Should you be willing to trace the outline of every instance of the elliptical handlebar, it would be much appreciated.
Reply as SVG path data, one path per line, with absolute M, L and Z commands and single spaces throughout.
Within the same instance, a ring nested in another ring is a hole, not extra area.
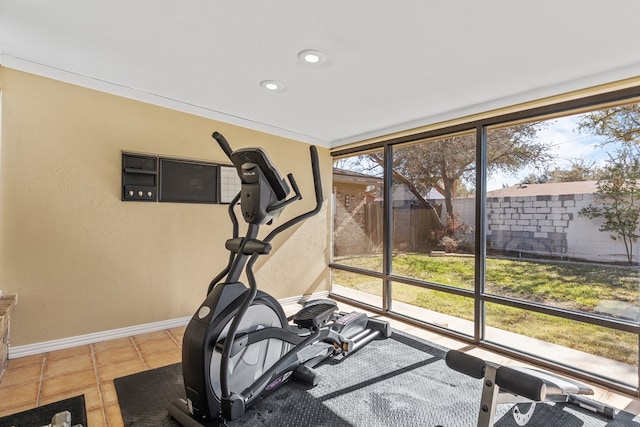
M 319 212 L 319 210 L 323 202 L 323 191 L 320 173 L 319 160 L 316 146 L 310 146 L 310 151 L 312 167 L 312 171 L 314 183 L 314 190 L 316 197 L 316 208 Z
M 230 146 L 228 142 L 223 135 L 216 131 L 214 131 L 212 135 L 212 136 L 218 143 L 221 148 L 227 156 L 230 160 L 231 159 L 231 155 L 233 151 Z
M 310 148 L 310 153 L 316 203 L 315 207 L 311 210 L 295 217 L 282 224 L 269 233 L 263 241 L 265 242 L 269 242 L 278 234 L 307 218 L 316 214 L 320 211 L 323 201 L 323 195 L 322 184 L 320 174 L 319 159 L 317 149 L 313 144 Z
M 283 208 L 294 201 L 301 200 L 302 196 L 293 175 L 290 173 L 286 176 L 294 192 L 294 196 L 290 198 L 274 204 L 267 207 L 266 211 L 268 212 L 277 211 Z

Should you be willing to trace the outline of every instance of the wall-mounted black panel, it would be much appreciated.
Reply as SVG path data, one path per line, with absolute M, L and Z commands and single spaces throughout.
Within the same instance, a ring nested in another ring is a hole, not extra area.
M 218 203 L 218 165 L 210 163 L 176 159 L 160 158 L 159 163 L 160 177 L 159 202 L 207 203 Z
M 158 185 L 157 156 L 151 156 L 122 153 L 122 201 L 157 201 Z

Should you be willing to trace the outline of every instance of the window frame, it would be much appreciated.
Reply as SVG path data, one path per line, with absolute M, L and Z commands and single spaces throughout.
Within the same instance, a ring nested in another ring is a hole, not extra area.
M 383 264 L 381 273 L 342 265 L 331 260 L 329 267 L 382 279 L 382 308 L 367 306 L 359 302 L 331 293 L 334 298 L 395 318 L 463 340 L 514 356 L 524 361 L 559 370 L 606 386 L 624 392 L 638 394 L 640 390 L 640 368 L 635 388 L 614 382 L 606 378 L 562 365 L 487 341 L 485 337 L 485 303 L 492 303 L 513 307 L 635 334 L 638 338 L 638 358 L 640 362 L 640 322 L 620 319 L 570 310 L 486 293 L 484 288 L 486 263 L 486 201 L 487 131 L 489 127 L 511 124 L 520 121 L 530 121 L 596 109 L 640 99 L 640 85 L 626 88 L 547 104 L 530 108 L 522 108 L 516 111 L 478 118 L 456 124 L 400 136 L 395 136 L 375 142 L 332 150 L 331 155 L 335 158 L 360 154 L 372 150 L 383 150 L 384 160 Z M 462 132 L 476 131 L 476 163 L 475 270 L 475 285 L 473 291 L 394 275 L 391 268 L 392 249 L 391 223 L 392 213 L 391 187 L 392 177 L 392 155 L 394 146 L 443 137 Z M 474 335 L 470 336 L 418 320 L 393 311 L 391 293 L 391 282 L 397 282 L 433 290 L 474 298 Z

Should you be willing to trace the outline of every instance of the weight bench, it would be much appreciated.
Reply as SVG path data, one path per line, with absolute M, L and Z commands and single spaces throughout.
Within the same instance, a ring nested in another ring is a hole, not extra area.
M 446 364 L 452 369 L 478 379 L 484 379 L 477 427 L 490 427 L 494 425 L 497 404 L 516 404 L 513 409 L 513 416 L 518 425 L 523 426 L 527 424 L 532 417 L 537 402 L 559 402 L 573 404 L 611 419 L 615 416 L 614 408 L 584 397 L 586 395 L 594 395 L 593 391 L 589 386 L 546 372 L 531 368 L 502 366 L 456 350 L 449 350 L 445 358 Z M 521 412 L 517 405 L 519 403 L 530 403 L 531 405 L 527 412 Z

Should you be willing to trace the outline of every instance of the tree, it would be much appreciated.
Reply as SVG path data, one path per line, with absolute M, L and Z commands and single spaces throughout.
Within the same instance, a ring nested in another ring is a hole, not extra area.
M 585 130 L 589 133 L 606 137 L 607 141 L 605 143 L 616 143 L 621 142 L 628 147 L 633 147 L 637 150 L 640 139 L 640 103 L 633 103 L 595 111 L 583 115 L 578 122 L 578 130 Z
M 610 154 L 608 164 L 603 170 L 602 176 L 598 183 L 596 194 L 599 204 L 595 206 L 591 205 L 579 212 L 589 218 L 603 218 L 603 223 L 598 230 L 613 233 L 609 236 L 614 240 L 622 240 L 624 244 L 628 262 L 633 262 L 633 247 L 640 236 L 638 232 L 638 223 L 640 216 L 640 103 L 634 103 L 591 112 L 581 116 L 578 124 L 580 130 L 605 137 L 605 141 L 600 145 L 615 144 L 620 146 L 614 156 Z
M 611 232 L 610 236 L 614 241 L 620 239 L 624 245 L 628 262 L 631 263 L 633 259 L 633 248 L 639 237 L 638 230 L 638 221 L 640 217 L 640 159 L 632 150 L 622 149 L 616 157 L 611 156 L 607 165 L 603 168 L 602 177 L 597 184 L 596 197 L 597 205 L 592 204 L 580 210 L 579 214 L 591 219 L 602 219 L 603 223 L 598 229 L 602 232 Z
M 433 245 L 440 244 L 445 247 L 445 252 L 453 253 L 457 252 L 459 243 L 464 239 L 467 233 L 473 232 L 474 228 L 461 221 L 460 216 L 460 212 L 456 212 L 454 216 L 447 214 L 445 224 L 440 228 L 431 231 L 429 237 Z
M 540 174 L 530 174 L 522 179 L 521 184 L 537 184 L 563 182 L 571 182 L 582 181 L 597 180 L 599 172 L 597 167 L 594 162 L 588 163 L 582 158 L 570 159 L 570 165 L 566 168 L 556 167 L 553 169 L 545 168 Z
M 403 183 L 424 204 L 429 203 L 423 198 L 434 188 L 444 197 L 446 215 L 455 216 L 452 200 L 459 194 L 461 188 L 467 193 L 469 188 L 474 188 L 476 164 L 476 142 L 475 133 L 464 133 L 447 137 L 393 148 L 393 181 Z M 536 134 L 543 124 L 539 122 L 520 124 L 488 130 L 487 145 L 487 174 L 499 171 L 515 172 L 527 165 L 541 167 L 549 162 L 552 158 L 546 143 L 535 139 Z M 374 162 L 382 165 L 383 159 L 381 152 L 368 154 Z

